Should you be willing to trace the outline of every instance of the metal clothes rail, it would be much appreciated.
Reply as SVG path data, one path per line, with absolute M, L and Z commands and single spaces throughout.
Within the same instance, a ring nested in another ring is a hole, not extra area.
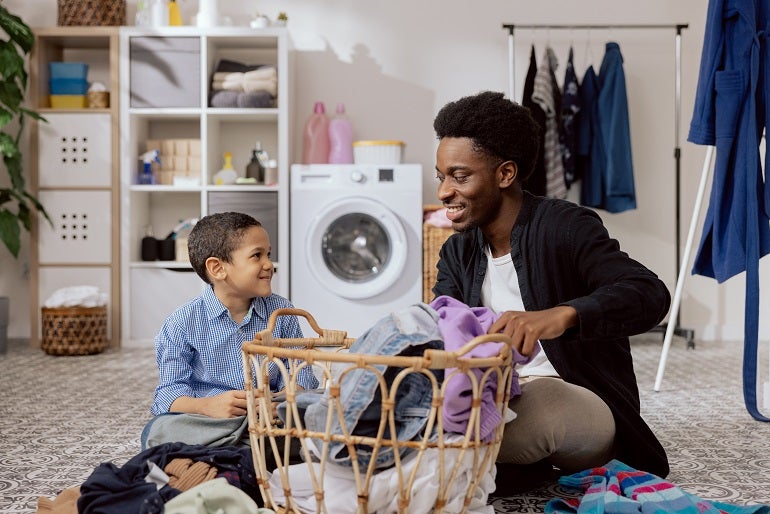
M 636 29 L 651 30 L 673 30 L 675 34 L 675 132 L 674 138 L 676 223 L 675 228 L 675 240 L 677 283 L 668 323 L 661 324 L 653 331 L 665 331 L 664 342 L 654 389 L 659 390 L 668 351 L 674 334 L 686 338 L 688 348 L 694 348 L 694 330 L 681 327 L 679 319 L 682 290 L 693 239 L 696 219 L 700 206 L 700 201 L 696 202 L 695 210 L 692 218 L 683 261 L 680 253 L 681 237 L 680 221 L 681 217 L 681 159 L 680 136 L 681 98 L 681 40 L 682 30 L 688 28 L 690 24 L 503 24 L 502 28 L 508 31 L 508 47 L 509 73 L 508 82 L 509 98 L 515 101 L 515 29 L 548 30 Z M 704 165 L 704 173 L 699 190 L 702 189 L 711 159 L 707 159 L 708 164 Z

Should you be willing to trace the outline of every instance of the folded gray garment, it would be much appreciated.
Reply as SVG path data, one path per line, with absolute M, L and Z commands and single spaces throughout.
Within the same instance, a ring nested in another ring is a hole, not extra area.
M 210 107 L 221 108 L 232 108 L 236 107 L 245 108 L 268 108 L 273 106 L 273 97 L 270 93 L 265 91 L 248 92 L 242 92 L 226 90 L 218 90 L 213 92 L 210 102 Z
M 248 421 L 245 415 L 232 418 L 212 418 L 204 415 L 184 413 L 168 413 L 154 417 L 144 428 L 141 439 L 142 450 L 161 444 L 169 442 L 182 442 L 189 445 L 204 445 L 212 447 L 227 446 L 249 445 Z
M 210 101 L 210 107 L 229 108 L 238 107 L 238 97 L 240 93 L 238 91 L 222 90 L 213 91 Z
M 237 102 L 237 107 L 248 108 L 265 108 L 272 107 L 273 103 L 273 97 L 269 92 L 261 91 L 254 92 L 244 92 L 238 93 Z

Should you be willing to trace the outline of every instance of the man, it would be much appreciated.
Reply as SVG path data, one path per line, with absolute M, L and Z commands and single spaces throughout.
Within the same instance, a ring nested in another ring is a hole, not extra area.
M 538 152 L 538 127 L 526 108 L 508 100 L 501 93 L 485 92 L 446 104 L 435 118 L 434 128 L 440 141 L 436 156 L 438 195 L 456 232 L 441 248 L 434 294 L 451 296 L 472 307 L 485 306 L 502 315 L 490 328 L 489 333 L 503 332 L 513 338 L 516 348 L 527 356 L 540 347 L 532 362 L 519 369 L 523 394 L 509 403 L 517 417 L 506 425 L 498 462 L 524 466 L 548 464 L 568 473 L 602 465 L 614 457 L 633 467 L 665 477 L 670 469 L 662 446 L 640 416 L 640 403 L 628 336 L 649 331 L 665 317 L 670 305 L 670 293 L 656 275 L 621 251 L 595 212 L 567 201 L 533 196 L 520 187 L 533 168 Z

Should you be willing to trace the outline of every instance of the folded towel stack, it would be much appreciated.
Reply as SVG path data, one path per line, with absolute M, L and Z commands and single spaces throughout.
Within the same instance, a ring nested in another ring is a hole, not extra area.
M 274 100 L 277 95 L 277 72 L 275 67 L 271 65 L 261 65 L 251 66 L 236 62 L 223 60 L 218 64 L 217 69 L 212 77 L 211 86 L 212 93 L 210 103 L 211 107 L 254 107 L 259 108 L 270 107 L 274 106 Z

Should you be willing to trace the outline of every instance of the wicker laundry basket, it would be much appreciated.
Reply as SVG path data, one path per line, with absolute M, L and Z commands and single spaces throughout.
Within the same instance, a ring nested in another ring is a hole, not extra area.
M 429 510 L 433 512 L 461 512 L 486 504 L 486 495 L 478 496 L 480 484 L 494 484 L 494 466 L 505 426 L 501 422 L 484 438 L 480 429 L 483 389 L 492 383 L 496 391 L 485 398 L 494 397 L 494 410 L 503 418 L 508 403 L 512 373 L 511 340 L 502 334 L 478 336 L 457 351 L 429 350 L 418 356 L 389 356 L 351 353 L 347 351 L 354 340 L 346 337 L 346 332 L 321 329 L 307 312 L 297 309 L 279 309 L 271 315 L 267 329 L 259 333 L 254 341 L 244 343 L 242 350 L 250 439 L 258 485 L 266 506 L 280 513 L 308 512 L 333 513 L 335 500 L 364 513 L 381 507 L 372 504 L 370 489 L 376 476 L 375 461 L 379 452 L 390 451 L 395 463 L 388 469 L 390 488 L 398 488 L 388 498 L 390 512 L 396 502 L 398 512 L 414 512 L 409 501 L 419 497 L 424 509 L 425 499 L 421 484 L 430 481 L 431 492 Z M 379 427 L 376 437 L 355 434 L 354 428 L 345 426 L 340 392 L 351 386 L 344 378 L 360 369 L 375 374 L 382 400 L 380 417 L 367 422 Z M 399 387 L 413 373 L 431 380 L 430 412 L 421 433 L 409 440 L 398 440 L 395 418 Z M 468 428 L 464 434 L 444 434 L 443 407 L 446 383 L 458 376 L 466 375 L 473 387 Z M 296 381 L 298 371 L 310 365 L 324 388 L 321 415 L 315 412 L 315 423 L 325 418 L 326 430 L 310 430 L 296 399 L 303 397 Z M 283 315 L 303 315 L 318 334 L 317 338 L 279 339 L 271 337 L 277 317 Z M 329 445 L 344 446 L 347 455 L 354 456 L 348 466 L 351 486 L 344 490 L 345 496 L 337 489 L 327 490 L 330 477 L 343 467 L 330 455 Z M 285 423 L 274 416 L 267 366 L 271 362 L 276 363 L 284 378 Z M 464 357 L 478 344 L 503 341 L 499 355 L 486 358 Z M 301 448 L 302 463 L 290 465 L 291 446 Z M 372 454 L 367 466 L 358 463 L 362 447 Z M 381 371 L 384 365 L 392 379 L 389 385 Z M 333 418 L 341 430 L 332 430 Z M 410 452 L 407 459 L 400 456 L 402 451 Z M 443 381 L 436 378 L 437 371 L 444 376 Z M 274 458 L 276 468 L 267 469 Z M 292 485 L 297 479 L 305 485 Z M 257 386 L 252 385 L 256 374 Z M 312 494 L 307 483 L 312 483 Z
M 57 24 L 60 26 L 119 26 L 126 25 L 126 0 L 57 0 L 58 14 L 58 20 Z
M 439 256 L 439 252 L 443 244 L 454 232 L 451 227 L 437 227 L 423 222 L 423 301 L 428 304 L 433 298 L 432 289 L 436 282 L 437 274 L 436 266 Z M 423 210 L 424 214 L 433 211 L 441 209 L 443 205 L 424 205 Z
M 42 336 L 41 347 L 45 353 L 53 355 L 88 355 L 102 352 L 107 347 L 107 309 L 104 305 L 99 307 L 84 307 L 42 308 Z

